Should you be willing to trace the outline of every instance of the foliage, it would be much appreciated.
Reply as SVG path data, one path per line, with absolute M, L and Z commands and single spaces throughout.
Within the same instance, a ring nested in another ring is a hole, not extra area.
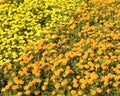
M 33 95 L 40 96 L 119 96 L 120 92 L 120 37 L 119 30 L 120 26 L 119 22 L 120 12 L 119 8 L 120 8 L 120 1 L 106 2 L 92 2 L 96 0 L 91 0 L 86 4 L 81 7 L 81 6 L 76 9 L 76 11 L 73 11 L 69 21 L 63 24 L 59 23 L 60 24 L 55 24 L 55 27 L 50 28 L 48 32 L 42 35 L 37 45 L 29 42 L 24 50 L 25 50 L 24 54 L 20 55 L 22 59 L 17 63 L 8 63 L 8 65 L 4 65 L 1 70 L 6 78 L 6 85 L 2 87 L 1 94 L 4 96 L 12 95 L 19 96 L 35 96 Z

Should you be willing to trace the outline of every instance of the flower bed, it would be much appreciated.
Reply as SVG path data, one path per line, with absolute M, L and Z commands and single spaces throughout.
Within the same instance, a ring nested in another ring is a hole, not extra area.
M 48 33 L 44 33 L 39 40 L 35 46 L 33 41 L 32 43 L 29 42 L 23 52 L 20 56 L 21 60 L 17 63 L 9 63 L 6 65 L 1 66 L 1 76 L 3 76 L 1 82 L 2 87 L 1 91 L 1 95 L 6 96 L 10 95 L 21 96 L 35 96 L 33 95 L 40 96 L 119 96 L 120 92 L 120 30 L 119 32 L 120 24 L 119 20 L 120 14 L 120 9 L 119 11 L 120 6 L 119 1 L 105 2 L 92 2 L 95 0 L 90 0 L 88 3 L 81 6 L 76 9 L 76 11 L 72 11 L 70 17 L 69 22 L 63 23 L 54 23 L 55 25 L 54 27 L 50 27 Z

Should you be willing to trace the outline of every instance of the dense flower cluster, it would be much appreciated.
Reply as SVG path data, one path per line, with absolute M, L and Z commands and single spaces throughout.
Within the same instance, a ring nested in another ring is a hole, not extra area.
M 120 1 L 115 0 L 111 0 L 111 2 L 103 2 L 103 0 L 100 0 L 100 2 L 94 2 L 97 0 L 91 0 L 81 7 L 78 7 L 70 16 L 69 22 L 63 23 L 56 23 L 54 28 L 49 29 L 48 33 L 44 34 L 39 40 L 37 46 L 30 42 L 26 44 L 28 45 L 24 48 L 25 52 L 20 55 L 21 60 L 17 63 L 11 64 L 13 63 L 8 63 L 8 65 L 1 66 L 4 74 L 3 78 L 5 83 L 1 90 L 1 94 L 4 96 L 14 95 L 17 96 L 119 96 L 120 92 L 120 29 L 119 31 L 120 25 Z
M 36 42 L 37 39 L 41 37 L 41 33 L 45 33 L 48 32 L 47 30 L 55 26 L 54 24 L 57 23 L 61 23 L 69 20 L 70 16 L 70 10 L 74 10 L 76 9 L 78 5 L 80 5 L 81 0 L 67 0 L 67 3 L 66 0 L 25 0 L 22 2 L 23 0 L 12 0 L 20 3 L 13 2 L 10 0 L 7 0 L 4 4 L 0 5 L 0 28 L 0 65 L 6 64 L 12 62 L 18 62 L 22 59 L 20 58 L 19 58 L 22 53 L 24 48 L 28 42 Z M 8 1 L 12 2 L 12 3 L 7 2 Z M 21 4 L 20 2 L 21 1 Z

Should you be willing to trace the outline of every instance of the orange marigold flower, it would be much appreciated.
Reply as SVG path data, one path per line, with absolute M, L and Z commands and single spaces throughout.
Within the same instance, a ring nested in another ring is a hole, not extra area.
M 98 77 L 98 75 L 94 72 L 93 71 L 90 75 L 90 78 L 93 79 L 97 79 Z
M 96 93 L 95 89 L 94 91 L 93 89 L 91 92 L 92 95 L 95 95 Z
M 78 75 L 77 74 L 76 79 L 80 79 L 80 76 Z
M 10 86 L 14 83 L 10 81 L 9 81 L 8 84 L 8 86 Z
M 54 91 L 53 90 L 51 94 L 54 95 L 57 93 Z
M 85 84 L 81 84 L 81 88 L 84 89 L 85 89 L 86 85 L 85 87 Z
M 16 77 L 13 78 L 15 79 L 13 79 L 16 84 L 19 84 L 19 79 L 16 75 Z
M 25 87 L 24 85 L 24 90 L 28 90 L 29 88 L 29 86 L 27 84 Z
M 40 91 L 35 91 L 34 93 L 35 95 L 39 95 L 40 93 Z
M 28 95 L 32 92 L 30 90 L 26 90 L 25 93 L 26 94 Z
M 99 93 L 103 92 L 102 91 L 102 89 L 98 88 L 95 90 Z
M 22 96 L 22 92 L 17 92 L 16 96 Z
M 70 90 L 73 88 L 70 86 L 68 86 L 67 89 Z
M 56 89 L 60 88 L 60 83 L 56 83 L 55 86 Z
M 80 96 L 84 93 L 80 90 L 78 91 L 78 95 L 80 95 Z
M 17 85 L 13 85 L 12 88 L 12 90 L 15 90 L 19 89 L 19 86 Z
M 74 90 L 71 90 L 71 93 L 73 96 L 77 94 L 78 93 Z
M 42 89 L 43 91 L 46 90 L 46 86 L 42 86 Z
M 12 70 L 12 64 L 10 62 L 7 67 L 9 71 L 11 68 Z
M 67 80 L 63 80 L 61 83 L 62 86 L 66 85 L 68 82 Z
M 75 88 L 77 88 L 79 86 L 78 83 L 74 83 L 73 86 Z

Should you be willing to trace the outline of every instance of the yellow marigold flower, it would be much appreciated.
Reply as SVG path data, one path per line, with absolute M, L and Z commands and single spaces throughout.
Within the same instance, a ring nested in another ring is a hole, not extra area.
M 28 86 L 34 86 L 35 84 L 35 82 L 32 82 L 32 81 L 28 83 Z
M 119 86 L 119 83 L 117 82 L 112 85 L 116 88 Z
M 76 79 L 80 79 L 80 76 L 78 75 L 77 74 Z
M 58 70 L 53 72 L 56 74 L 54 75 L 59 76 L 60 75 L 60 71 Z
M 77 94 L 78 93 L 74 90 L 71 90 L 71 93 L 73 96 Z
M 62 96 L 62 94 L 57 94 L 57 96 Z
M 26 90 L 25 93 L 26 94 L 28 95 L 32 92 L 30 90 Z
M 75 22 L 74 25 L 73 23 L 70 27 L 70 29 L 74 29 L 76 26 Z
M 19 86 L 17 85 L 13 85 L 12 88 L 12 90 L 15 90 L 19 89 Z
M 71 90 L 72 88 L 73 87 L 69 86 L 68 85 L 67 90 Z
M 56 83 L 55 86 L 56 89 L 60 88 L 60 83 Z
M 37 83 L 41 83 L 43 81 L 41 79 L 37 79 Z
M 80 95 L 80 96 L 84 93 L 80 90 L 78 91 L 78 95 Z
M 110 89 L 107 89 L 106 92 L 109 93 L 110 93 Z
M 10 75 L 14 77 L 15 75 L 16 77 L 16 72 L 15 74 L 14 72 Z
M 20 65 L 23 65 L 21 66 L 25 65 L 25 62 L 24 61 L 20 61 Z
M 18 71 L 18 73 L 20 76 L 24 76 L 24 72 L 22 71 Z
M 95 95 L 96 93 L 95 89 L 94 91 L 93 89 L 91 92 L 92 95 Z
M 2 88 L 1 91 L 4 92 L 7 90 L 4 88 Z
M 73 86 L 75 88 L 76 88 L 80 85 L 78 83 L 74 83 Z
M 88 96 L 85 94 L 81 95 L 84 96 Z
M 7 90 L 11 87 L 8 85 L 6 85 L 5 88 Z
M 30 88 L 27 84 L 25 87 L 24 85 L 24 90 L 28 90 Z
M 10 81 L 9 81 L 8 84 L 8 86 L 10 86 L 14 83 Z
M 94 83 L 93 79 L 89 79 L 88 78 L 87 83 L 92 85 Z
M 96 64 L 95 67 L 97 69 L 101 66 L 98 64 Z
M 19 84 L 24 84 L 24 81 L 23 80 L 19 80 Z
M 38 96 L 40 93 L 40 91 L 35 91 L 34 94 Z
M 98 50 L 98 55 L 101 55 L 102 54 L 102 50 Z
M 4 68 L 4 74 L 7 74 L 8 73 L 8 69 L 6 68 Z
M 97 79 L 98 77 L 98 75 L 94 72 L 93 71 L 90 75 L 90 78 L 93 79 Z
M 17 92 L 16 96 L 22 96 L 22 92 Z
M 11 68 L 12 70 L 12 64 L 10 62 L 7 67 L 9 71 Z
M 74 17 L 70 17 L 72 18 L 70 19 L 69 24 L 72 24 L 74 21 Z
M 106 86 L 109 84 L 108 81 L 105 81 L 104 84 Z
M 110 64 L 111 62 L 111 60 L 106 60 L 106 64 Z
M 43 83 L 46 87 L 48 85 L 48 81 L 47 81 Z
M 81 69 L 85 68 L 84 67 L 84 65 L 80 64 L 77 66 Z
M 56 80 L 56 76 L 53 75 L 53 77 L 52 75 L 50 79 L 54 82 Z
M 75 13 L 77 14 L 83 12 L 83 10 L 79 8 L 78 8 Z
M 42 86 L 42 89 L 43 91 L 46 90 L 46 86 Z
M 115 67 L 118 69 L 120 69 L 120 64 L 119 64 Z
M 86 87 L 85 84 L 81 84 L 80 88 L 81 87 L 83 89 L 87 88 Z
M 63 86 L 65 86 L 68 82 L 66 79 L 62 81 L 61 84 Z
M 102 91 L 102 89 L 98 88 L 95 90 L 99 93 L 103 92 Z
M 84 66 L 87 70 L 89 67 L 89 65 L 85 64 Z
M 13 78 L 15 79 L 13 79 L 16 84 L 19 84 L 19 80 L 17 76 L 15 77 Z
M 57 93 L 54 91 L 52 91 L 51 94 L 54 95 Z

